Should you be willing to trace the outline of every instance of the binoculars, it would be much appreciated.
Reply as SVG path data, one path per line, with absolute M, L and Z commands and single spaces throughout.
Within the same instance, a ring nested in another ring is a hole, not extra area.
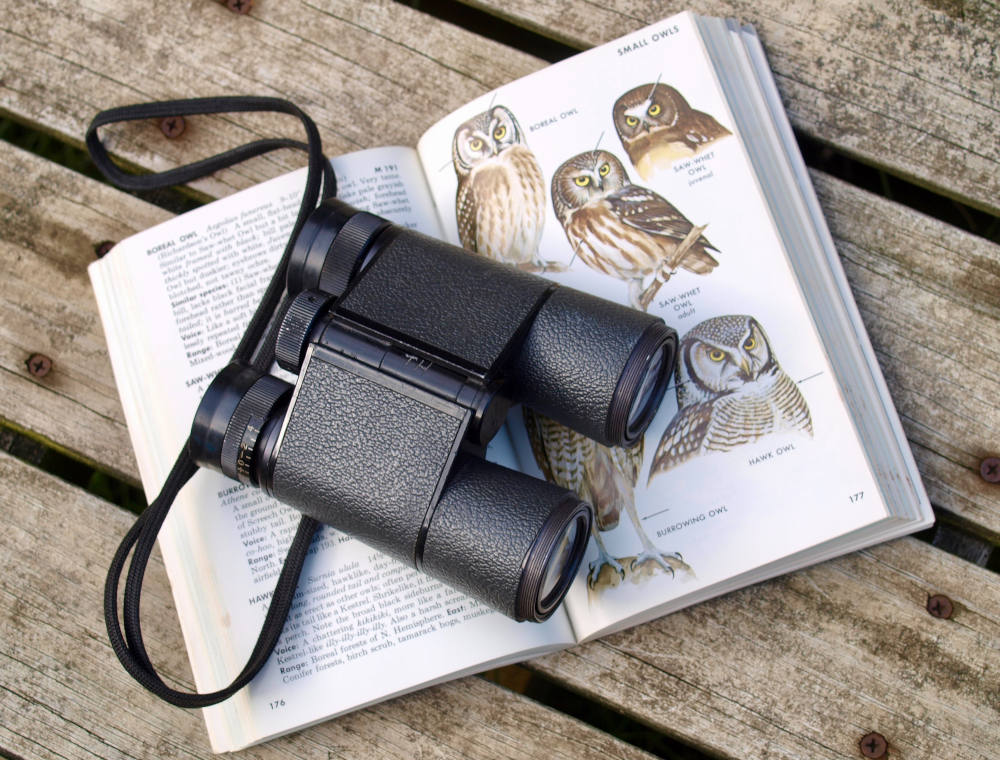
M 196 411 L 190 443 L 193 460 L 266 493 L 460 590 L 519 621 L 546 620 L 563 600 L 587 548 L 593 508 L 569 490 L 485 460 L 482 455 L 514 403 L 521 403 L 607 446 L 632 446 L 641 438 L 659 407 L 674 365 L 678 337 L 662 320 L 464 251 L 330 198 L 311 214 L 296 240 L 286 275 L 289 303 L 278 329 L 275 350 L 278 365 L 297 376 L 295 384 L 239 364 L 230 364 L 212 382 Z

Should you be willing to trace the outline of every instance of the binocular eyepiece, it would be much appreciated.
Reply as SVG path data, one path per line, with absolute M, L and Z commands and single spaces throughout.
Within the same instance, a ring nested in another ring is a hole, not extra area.
M 312 214 L 296 240 L 286 279 L 291 300 L 278 331 L 276 358 L 281 367 L 298 375 L 294 385 L 242 365 L 230 365 L 215 378 L 199 406 L 192 429 L 191 452 L 195 461 L 252 486 L 465 592 L 517 620 L 544 621 L 562 601 L 586 550 L 593 509 L 568 490 L 487 461 L 481 456 L 516 401 L 608 446 L 631 446 L 641 438 L 660 405 L 674 363 L 677 337 L 660 319 L 507 267 L 329 198 Z

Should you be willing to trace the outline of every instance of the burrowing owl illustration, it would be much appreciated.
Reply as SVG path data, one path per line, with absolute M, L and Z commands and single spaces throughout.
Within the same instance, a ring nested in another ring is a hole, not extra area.
M 555 270 L 562 267 L 539 259 L 538 251 L 545 215 L 545 184 L 538 161 L 525 143 L 519 124 L 509 109 L 498 104 L 461 124 L 455 132 L 452 148 L 452 160 L 458 179 L 456 210 L 459 235 L 463 245 L 467 249 L 529 271 Z
M 709 114 L 691 108 L 679 91 L 668 85 L 657 82 L 641 85 L 621 95 L 613 106 L 613 120 L 620 139 L 630 159 L 642 178 L 648 180 L 655 170 L 668 166 L 678 158 L 692 155 L 708 144 L 732 133 Z
M 712 452 L 723 452 L 757 440 L 769 434 L 784 431 L 799 431 L 812 436 L 812 422 L 808 406 L 796 383 L 781 369 L 764 329 L 754 317 L 743 315 L 727 315 L 706 320 L 693 327 L 680 341 L 675 373 L 678 411 L 662 436 L 651 467 L 649 479 L 691 458 Z
M 524 420 L 535 458 L 541 471 L 549 481 L 574 492 L 594 507 L 596 520 L 591 525 L 599 555 L 589 566 L 588 583 L 592 590 L 599 581 L 604 585 L 618 585 L 625 577 L 627 571 L 632 574 L 658 566 L 673 576 L 675 570 L 691 570 L 678 555 L 661 553 L 644 531 L 635 508 L 634 490 L 643 461 L 644 447 L 642 440 L 632 448 L 606 447 L 552 420 L 525 407 Z M 642 549 L 636 556 L 627 558 L 626 567 L 607 552 L 601 533 L 617 528 L 623 509 L 628 516 L 639 538 Z
M 696 227 L 671 203 L 651 190 L 631 183 L 621 162 L 608 151 L 595 150 L 577 155 L 562 164 L 553 175 L 551 189 L 554 210 L 575 252 L 586 265 L 601 272 L 629 281 L 630 301 L 635 308 L 645 309 L 663 283 L 680 268 L 702 275 L 710 273 L 719 263 L 708 251 L 718 251 L 701 233 L 705 226 Z M 651 275 L 653 280 L 644 288 L 644 279 Z

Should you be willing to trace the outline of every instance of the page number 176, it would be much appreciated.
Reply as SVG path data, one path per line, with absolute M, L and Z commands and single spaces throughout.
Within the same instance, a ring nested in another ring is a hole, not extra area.
M 285 706 L 285 699 L 280 699 L 270 702 L 269 704 L 271 711 Z
M 859 491 L 849 496 L 849 501 L 852 503 L 857 503 L 864 499 L 864 491 Z

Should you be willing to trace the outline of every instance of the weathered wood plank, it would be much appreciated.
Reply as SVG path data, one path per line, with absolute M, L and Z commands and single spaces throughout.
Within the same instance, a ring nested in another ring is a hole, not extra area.
M 328 155 L 381 145 L 414 145 L 425 128 L 471 97 L 543 66 L 545 62 L 479 37 L 388 0 L 366 3 L 332 0 L 258 3 L 250 15 L 240 16 L 213 2 L 151 3 L 134 0 L 98 0 L 85 4 L 46 1 L 29 3 L 6 0 L 0 32 L 0 111 L 80 145 L 92 116 L 106 107 L 150 100 L 228 94 L 272 95 L 293 100 L 318 123 Z M 120 158 L 149 169 L 168 168 L 262 136 L 302 134 L 299 125 L 289 117 L 246 115 L 191 119 L 182 137 L 167 141 L 155 123 L 139 123 L 110 132 L 106 143 Z M 215 198 L 304 163 L 301 157 L 286 151 L 245 164 L 196 185 Z
M 0 278 L 5 283 L 0 304 L 0 384 L 4 401 L 0 414 L 4 420 L 46 439 L 49 443 L 137 483 L 138 475 L 108 358 L 106 344 L 86 268 L 95 257 L 94 245 L 104 240 L 119 240 L 170 217 L 165 211 L 3 143 L 0 147 L 0 230 Z M 26 358 L 38 351 L 54 360 L 50 373 L 41 379 L 30 376 L 25 365 Z
M 980 479 L 979 463 L 1000 441 L 1000 294 L 1000 247 L 815 172 L 813 177 L 869 331 L 934 504 L 951 512 L 994 542 L 1000 535 L 1000 488 Z M 159 209 L 11 147 L 0 144 L 0 198 L 4 230 L 0 274 L 7 283 L 0 306 L 0 388 L 13 400 L 0 411 L 3 418 L 134 481 L 135 469 L 85 268 L 93 256 L 92 244 L 104 238 L 118 239 L 166 217 Z M 38 381 L 27 374 L 23 362 L 33 350 L 48 354 L 55 362 L 53 373 Z
M 510 21 L 578 48 L 590 47 L 613 39 L 686 8 L 708 15 L 731 16 L 754 25 L 764 42 L 792 123 L 804 132 L 876 166 L 995 213 L 1000 211 L 1000 57 L 1000 8 L 993 0 L 948 1 L 894 0 L 888 3 L 852 0 L 789 3 L 782 0 L 689 0 L 666 3 L 655 0 L 615 0 L 569 4 L 552 0 L 462 0 Z
M 200 712 L 186 711 L 163 704 L 132 681 L 117 662 L 105 637 L 101 600 L 105 569 L 118 541 L 132 522 L 132 516 L 6 455 L 0 453 L 0 511 L 4 516 L 0 547 L 6 565 L 0 583 L 0 755 L 7 757 L 111 758 L 132 757 L 211 757 Z M 247 758 L 327 757 L 332 758 L 554 758 L 602 760 L 611 757 L 639 760 L 650 756 L 590 727 L 478 678 L 467 678 L 376 706 L 240 753 Z M 189 685 L 190 676 L 163 569 L 156 555 L 144 591 L 144 634 L 154 658 L 167 675 Z
M 345 0 L 259 4 L 250 16 L 237 16 L 212 3 L 158 5 L 106 0 L 84 7 L 47 0 L 41 3 L 13 3 L 0 35 L 5 62 L 0 81 L 0 109 L 77 143 L 94 112 L 105 106 L 142 100 L 233 92 L 277 93 L 300 104 L 318 121 L 330 153 L 388 143 L 410 144 L 437 118 L 480 92 L 542 67 L 544 62 L 389 1 L 353 5 Z M 792 120 L 804 131 L 875 164 L 992 211 L 1000 210 L 1000 97 L 996 42 L 1000 32 L 1000 11 L 987 2 L 927 7 L 914 0 L 896 0 L 888 9 L 853 0 L 822 6 L 749 3 L 744 0 L 702 0 L 691 7 L 701 12 L 735 16 L 755 24 L 762 33 Z M 607 5 L 519 2 L 473 4 L 581 48 L 606 41 L 680 9 L 644 0 L 623 0 Z M 120 130 L 110 142 L 120 155 L 141 166 L 162 168 L 277 128 L 274 119 L 237 116 L 197 121 L 178 141 L 166 141 L 151 123 Z M 216 196 L 229 187 L 242 187 L 295 160 L 281 155 L 227 172 L 198 187 Z
M 947 758 L 978 760 L 996 757 L 1000 744 L 1000 607 L 996 575 L 912 539 L 903 539 L 740 591 L 622 633 L 531 662 L 528 666 L 707 752 L 733 758 L 858 758 L 860 738 L 874 730 L 889 741 L 890 755 L 909 760 Z M 956 605 L 951 619 L 935 619 L 925 610 L 928 594 L 946 593 Z

